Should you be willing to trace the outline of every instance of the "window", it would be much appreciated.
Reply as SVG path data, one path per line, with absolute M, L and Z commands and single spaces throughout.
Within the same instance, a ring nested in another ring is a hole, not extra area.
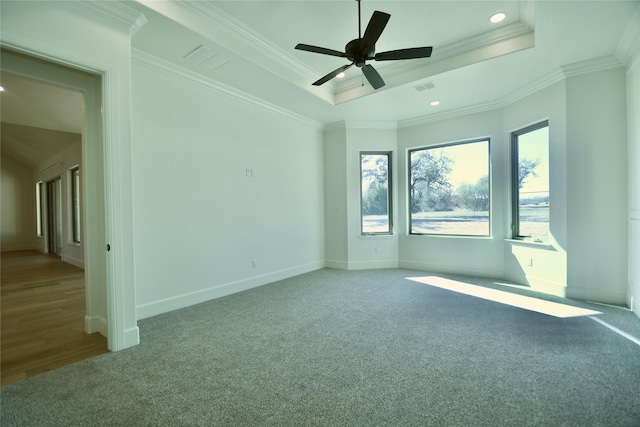
M 546 121 L 512 133 L 512 215 L 512 235 L 514 239 L 530 239 L 536 242 L 549 242 L 549 155 L 548 122 Z
M 409 220 L 410 234 L 426 234 L 476 236 L 489 236 L 490 230 L 489 139 L 482 139 L 409 151 L 409 187 L 410 216 Z
M 361 230 L 362 234 L 392 234 L 391 203 L 391 178 L 391 153 L 386 153 L 361 153 L 360 157 L 361 169 L 360 167 L 361 185 Z
M 70 170 L 71 182 L 71 208 L 72 228 L 71 226 L 72 234 L 72 241 L 78 243 L 80 242 L 81 235 L 80 214 L 80 174 L 79 167 L 76 166 Z
M 35 190 L 36 192 L 36 224 L 37 236 L 43 236 L 43 210 L 42 212 L 43 206 L 42 200 L 43 194 L 43 182 L 41 181 L 36 184 Z

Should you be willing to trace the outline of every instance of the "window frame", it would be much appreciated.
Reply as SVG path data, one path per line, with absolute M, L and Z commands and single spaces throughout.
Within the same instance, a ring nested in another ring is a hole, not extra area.
M 359 170 L 360 216 L 360 236 L 393 235 L 393 205 L 392 174 L 392 151 L 384 150 L 379 151 L 371 150 L 359 151 Z M 388 211 L 387 215 L 388 223 L 388 231 L 382 231 L 378 232 L 374 231 L 364 231 L 363 192 L 363 156 L 367 155 L 378 155 L 387 157 L 387 205 Z
M 492 234 L 492 188 L 491 165 L 491 137 L 483 137 L 419 147 L 413 148 L 407 150 L 407 195 L 408 235 L 413 236 L 457 237 L 460 238 L 478 238 L 482 239 L 491 238 Z M 487 181 L 489 198 L 488 205 L 488 229 L 487 234 L 476 235 L 472 234 L 434 233 L 422 233 L 413 231 L 413 216 L 412 207 L 411 184 L 412 173 L 411 166 L 411 157 L 413 152 L 428 150 L 435 150 L 454 146 L 458 146 L 482 142 L 487 142 Z
M 36 200 L 36 237 L 44 237 L 44 224 L 43 220 L 44 216 L 44 205 L 43 201 L 44 193 L 44 181 L 38 181 L 35 186 Z
M 69 169 L 70 183 L 70 190 L 71 216 L 70 214 L 71 222 L 71 241 L 76 244 L 81 244 L 81 199 L 80 195 L 81 190 L 80 177 L 80 166 L 77 165 Z
M 511 209 L 511 239 L 526 241 L 536 237 L 534 236 L 526 236 L 520 235 L 520 201 L 519 174 L 519 153 L 518 138 L 523 135 L 545 128 L 549 128 L 549 120 L 547 119 L 511 132 Z M 546 143 L 549 144 L 549 138 Z M 550 161 L 548 157 L 547 162 Z M 550 225 L 550 219 L 548 224 Z M 550 188 L 549 193 L 550 196 Z

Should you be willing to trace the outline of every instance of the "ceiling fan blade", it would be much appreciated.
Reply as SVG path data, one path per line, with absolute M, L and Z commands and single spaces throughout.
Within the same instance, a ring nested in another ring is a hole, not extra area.
M 374 89 L 378 89 L 384 86 L 385 83 L 379 74 L 372 65 L 367 64 L 362 67 L 363 73 L 371 85 Z
M 376 45 L 375 44 L 382 33 L 390 18 L 390 15 L 386 13 L 375 10 L 368 24 L 363 37 L 363 40 L 370 46 Z
M 406 59 L 410 59 L 425 58 L 430 57 L 433 49 L 432 47 L 419 47 L 417 48 L 413 48 L 401 49 L 377 53 L 373 59 L 377 61 L 398 60 Z
M 346 53 L 335 50 L 309 45 L 300 43 L 295 46 L 295 49 L 300 50 L 316 53 L 334 56 L 341 57 L 346 57 Z
M 337 75 L 351 67 L 354 64 L 352 63 L 343 66 L 335 70 L 318 80 L 312 84 L 318 86 L 323 84 L 337 76 Z

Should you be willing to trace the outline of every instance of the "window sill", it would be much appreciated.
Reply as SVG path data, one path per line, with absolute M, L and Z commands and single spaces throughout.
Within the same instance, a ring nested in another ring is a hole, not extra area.
M 555 249 L 553 245 L 549 243 L 537 242 L 525 240 L 513 239 L 505 239 L 505 242 L 511 244 L 519 246 L 523 246 L 541 249 L 551 250 Z
M 432 238 L 458 239 L 473 240 L 494 240 L 492 236 L 488 236 L 482 235 L 478 236 L 472 235 L 463 235 L 431 234 L 406 234 L 405 237 L 412 238 L 421 238 L 425 237 Z
M 375 239 L 386 238 L 394 238 L 398 236 L 395 234 L 362 234 L 358 236 L 360 237 L 359 238 L 363 240 Z

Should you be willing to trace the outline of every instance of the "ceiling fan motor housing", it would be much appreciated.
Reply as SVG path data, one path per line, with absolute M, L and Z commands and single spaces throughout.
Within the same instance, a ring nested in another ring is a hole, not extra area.
M 359 38 L 351 41 L 345 46 L 345 52 L 348 59 L 354 62 L 357 67 L 361 67 L 365 65 L 365 60 L 373 58 L 375 54 L 375 44 L 369 45 L 367 43 L 363 38 Z

